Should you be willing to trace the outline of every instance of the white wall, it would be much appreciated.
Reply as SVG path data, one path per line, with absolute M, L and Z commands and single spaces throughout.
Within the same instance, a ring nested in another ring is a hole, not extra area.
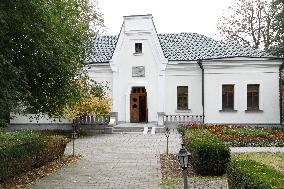
M 158 87 L 158 71 L 153 52 L 153 48 L 151 42 L 151 38 L 150 34 L 145 34 L 142 39 L 137 35 L 125 36 L 120 52 L 120 57 L 116 60 L 115 60 L 118 65 L 118 80 L 119 82 L 117 90 L 118 90 L 118 111 L 118 121 L 125 121 L 129 122 L 130 109 L 129 104 L 129 96 L 131 92 L 131 88 L 137 86 L 145 86 L 147 94 L 148 112 L 148 120 L 149 122 L 157 120 L 157 105 L 156 101 L 158 93 L 157 89 Z M 145 77 L 132 77 L 132 66 L 145 66 Z M 143 55 L 134 55 L 134 48 L 135 42 L 142 42 L 143 50 Z
M 168 65 L 166 72 L 166 87 L 165 92 L 166 96 L 165 105 L 165 113 L 168 115 L 177 115 L 175 114 L 184 115 L 182 114 L 189 115 L 202 115 L 202 89 L 201 70 L 196 62 L 194 63 L 181 64 L 177 65 Z M 189 110 L 185 111 L 177 110 L 177 86 L 188 86 L 188 106 Z
M 254 124 L 276 124 L 280 122 L 279 99 L 279 84 L 278 79 L 279 75 L 277 63 L 274 65 L 270 65 L 265 62 L 259 62 L 247 61 L 246 63 L 233 61 L 235 62 L 205 62 L 205 123 L 234 123 L 245 124 L 249 123 Z M 260 99 L 259 104 L 261 112 L 244 112 L 247 108 L 247 84 L 260 84 Z M 222 108 L 222 84 L 235 84 L 234 91 L 234 108 L 237 112 L 219 112 Z
M 159 97 L 162 98 L 163 94 L 158 90 L 162 90 L 163 80 L 163 75 L 161 69 L 161 65 L 163 61 L 162 56 L 161 58 L 162 51 L 160 46 L 158 40 L 151 16 L 137 16 L 133 17 L 125 17 L 124 24 L 122 28 L 113 58 L 111 61 L 111 65 L 114 75 L 113 90 L 114 111 L 118 111 L 118 121 L 126 122 L 130 122 L 130 95 L 132 87 L 145 87 L 147 94 L 148 120 L 150 122 L 154 122 L 158 120 L 157 112 L 163 110 Z M 145 77 L 132 77 L 132 68 L 138 66 L 145 66 Z M 135 54 L 135 43 L 142 43 L 142 54 Z
M 11 114 L 12 119 L 10 120 L 10 124 L 62 124 L 71 123 L 73 122 L 67 119 L 58 119 L 50 118 L 46 115 L 39 116 L 35 114 L 28 114 L 24 115 L 18 114 Z

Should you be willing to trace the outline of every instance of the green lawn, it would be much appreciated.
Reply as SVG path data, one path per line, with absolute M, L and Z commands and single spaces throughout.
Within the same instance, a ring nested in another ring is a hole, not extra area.
M 254 160 L 261 163 L 271 166 L 277 170 L 284 174 L 284 153 L 242 153 L 240 154 L 234 154 L 232 155 L 232 159 L 245 159 Z

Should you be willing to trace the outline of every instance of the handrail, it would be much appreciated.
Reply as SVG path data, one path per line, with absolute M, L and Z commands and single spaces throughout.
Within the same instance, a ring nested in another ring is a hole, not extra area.
M 98 118 L 98 117 L 91 115 L 87 116 L 82 116 L 78 117 L 74 120 L 76 123 L 80 123 L 82 125 L 103 125 L 108 124 L 110 120 L 110 116 L 106 116 Z
M 203 116 L 201 115 L 164 115 L 163 118 L 163 122 L 166 123 L 173 122 L 177 123 L 175 122 L 182 123 L 189 122 L 202 123 L 203 121 Z

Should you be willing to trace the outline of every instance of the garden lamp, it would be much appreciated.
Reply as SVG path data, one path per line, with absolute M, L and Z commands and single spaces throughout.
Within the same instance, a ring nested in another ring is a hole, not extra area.
M 170 133 L 170 129 L 167 127 L 166 126 L 165 133 L 167 140 L 167 144 L 166 153 L 168 156 L 168 140 Z
M 184 181 L 184 189 L 188 189 L 187 173 L 187 169 L 189 161 L 189 157 L 190 153 L 189 154 L 185 147 L 183 143 L 178 155 L 180 163 L 180 167 L 181 165 Z
M 185 144 L 182 144 L 182 148 L 180 149 L 179 153 L 178 157 L 179 156 L 180 165 L 182 169 L 187 169 L 189 161 L 189 154 L 184 145 Z

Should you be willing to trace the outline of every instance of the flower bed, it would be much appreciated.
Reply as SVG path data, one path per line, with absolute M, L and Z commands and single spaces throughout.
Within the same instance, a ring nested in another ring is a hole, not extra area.
M 235 147 L 270 147 L 274 146 L 279 147 L 284 147 L 284 129 L 268 128 L 255 127 L 243 126 L 238 126 L 216 125 L 202 125 L 191 124 L 180 126 L 179 130 L 182 135 L 186 132 L 187 128 L 200 128 L 208 130 L 212 132 L 216 137 L 224 142 L 230 146 Z

